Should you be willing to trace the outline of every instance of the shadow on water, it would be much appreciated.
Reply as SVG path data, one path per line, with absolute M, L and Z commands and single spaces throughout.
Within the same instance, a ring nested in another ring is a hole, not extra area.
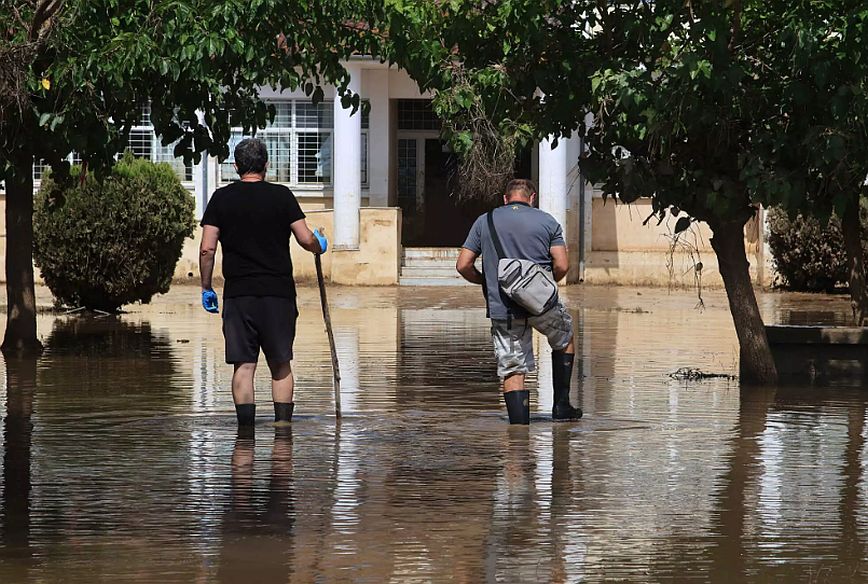
M 39 365 L 39 391 L 46 396 L 40 413 L 44 415 L 96 415 L 151 412 L 162 412 L 184 406 L 183 388 L 179 384 L 178 369 L 172 343 L 164 334 L 155 332 L 148 321 L 128 321 L 121 317 L 94 318 L 90 317 L 56 318 L 45 344 L 45 354 Z

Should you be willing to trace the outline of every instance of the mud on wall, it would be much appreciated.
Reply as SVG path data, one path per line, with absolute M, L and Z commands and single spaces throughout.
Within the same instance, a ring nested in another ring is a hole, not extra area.
M 360 244 L 358 250 L 330 250 L 322 256 L 323 271 L 326 278 L 335 283 L 349 285 L 397 285 L 399 277 L 402 252 L 401 241 L 401 212 L 399 208 L 368 208 L 360 208 Z M 175 272 L 175 281 L 195 283 L 199 281 L 198 256 L 198 247 L 202 229 L 198 227 L 193 240 L 187 240 Z M 292 238 L 291 249 L 295 279 L 301 282 L 317 280 L 313 255 L 302 249 Z M 323 228 L 330 240 L 333 234 L 333 210 L 312 210 L 306 209 L 307 222 L 311 229 Z M 215 282 L 222 282 L 222 260 L 219 248 L 214 274 Z
M 714 288 L 723 287 L 715 255 L 710 245 L 711 231 L 705 223 L 695 224 L 679 238 L 680 243 L 673 248 L 673 239 L 676 220 L 669 216 L 658 226 L 656 217 L 643 224 L 651 213 L 651 199 L 642 199 L 630 205 L 619 204 L 596 197 L 592 198 L 591 247 L 585 274 L 585 281 L 594 284 L 693 287 L 697 263 L 702 262 L 702 285 Z M 749 222 L 745 230 L 745 244 L 752 277 L 755 283 L 764 286 L 771 285 L 772 271 L 770 256 L 766 252 L 761 228 L 764 212 Z

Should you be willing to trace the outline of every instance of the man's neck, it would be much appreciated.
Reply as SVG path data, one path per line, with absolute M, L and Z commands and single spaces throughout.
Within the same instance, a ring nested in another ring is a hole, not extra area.
M 516 199 L 509 200 L 506 204 L 507 205 L 518 204 L 528 206 L 530 206 L 530 202 L 526 200 L 516 198 Z
M 247 173 L 240 178 L 241 182 L 262 182 L 265 178 L 263 174 L 253 173 Z

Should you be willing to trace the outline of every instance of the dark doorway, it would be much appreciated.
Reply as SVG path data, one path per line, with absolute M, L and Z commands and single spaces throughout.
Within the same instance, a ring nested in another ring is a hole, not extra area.
M 457 162 L 455 156 L 441 139 L 425 139 L 424 189 L 424 227 L 421 234 L 419 245 L 426 246 L 435 246 L 458 247 L 463 243 L 475 218 L 468 209 L 460 205 L 453 193 Z

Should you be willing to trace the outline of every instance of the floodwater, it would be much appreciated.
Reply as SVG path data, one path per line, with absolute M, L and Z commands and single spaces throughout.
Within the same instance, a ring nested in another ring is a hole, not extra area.
M 297 416 L 290 429 L 272 427 L 267 373 L 258 373 L 259 420 L 253 438 L 237 436 L 218 319 L 200 310 L 197 289 L 182 287 L 119 318 L 40 315 L 39 328 L 47 349 L 39 362 L 5 362 L 0 393 L 2 476 L 0 491 L 0 582 L 690 582 L 858 582 L 867 580 L 868 522 L 865 423 L 868 393 L 857 388 L 741 390 L 731 378 L 682 381 L 669 375 L 682 366 L 725 375 L 737 373 L 736 341 L 722 293 L 706 292 L 703 312 L 690 292 L 576 287 L 564 293 L 574 315 L 578 348 L 574 395 L 587 414 L 580 423 L 552 425 L 546 418 L 551 402 L 547 349 L 540 348 L 540 373 L 531 377 L 533 421 L 529 428 L 508 427 L 498 389 L 487 326 L 478 289 L 331 289 L 330 298 L 343 379 L 343 422 L 334 422 L 329 351 L 314 288 L 301 289 L 301 318 L 296 346 Z M 846 298 L 769 294 L 759 299 L 768 322 L 799 322 L 807 312 L 834 323 L 846 318 Z

